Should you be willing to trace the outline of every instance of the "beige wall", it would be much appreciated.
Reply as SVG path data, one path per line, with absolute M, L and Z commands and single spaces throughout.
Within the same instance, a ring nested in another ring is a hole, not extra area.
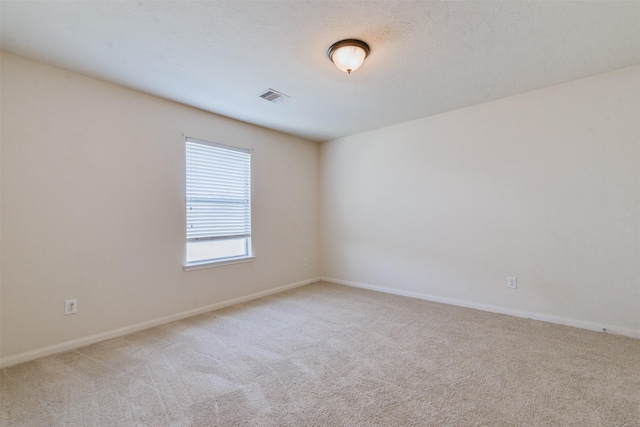
M 102 334 L 322 276 L 358 285 L 517 314 L 533 314 L 552 321 L 565 319 L 579 326 L 605 325 L 624 333 L 640 334 L 640 67 L 634 67 L 321 144 L 317 144 L 225 118 L 3 53 L 1 70 L 0 199 L 0 358 L 7 359 Z M 184 272 L 184 135 L 253 149 L 253 221 L 255 262 Z M 62 316 L 63 301 L 69 298 L 79 298 L 78 315 Z M 518 290 L 506 289 L 506 275 L 518 275 Z M 311 267 L 303 268 L 302 257 L 310 258 Z
M 318 277 L 318 144 L 228 119 L 3 53 L 1 73 L 1 280 L 1 358 L 5 358 L 143 322 Z M 184 135 L 253 149 L 253 242 L 256 258 L 254 262 L 186 272 L 181 268 L 185 254 L 184 169 Z M 63 316 L 64 299 L 78 298 L 78 315 Z M 303 257 L 310 258 L 310 267 L 303 267 Z
M 359 285 L 381 287 L 389 291 L 456 303 L 595 328 L 601 324 L 631 335 L 640 336 L 640 67 L 636 66 L 435 116 L 323 143 L 320 152 L 321 247 L 323 276 Z M 518 290 L 506 289 L 506 277 L 512 275 L 518 277 Z

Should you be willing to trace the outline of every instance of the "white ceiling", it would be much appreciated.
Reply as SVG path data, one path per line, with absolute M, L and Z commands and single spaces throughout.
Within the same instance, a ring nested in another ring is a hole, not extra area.
M 427 1 L 95 1 L 1 1 L 0 6 L 2 50 L 209 111 L 317 141 L 353 134 L 536 89 L 640 63 L 640 2 L 488 1 L 453 2 Z M 360 38 L 369 44 L 372 51 L 363 66 L 351 75 L 340 72 L 325 55 L 329 45 L 343 38 Z M 270 87 L 291 96 L 285 103 L 274 104 L 257 96 Z

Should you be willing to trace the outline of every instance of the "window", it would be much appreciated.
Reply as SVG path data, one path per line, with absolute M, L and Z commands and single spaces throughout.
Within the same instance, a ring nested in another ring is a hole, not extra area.
M 187 138 L 186 143 L 186 227 L 187 251 L 186 268 L 212 264 L 251 260 L 251 169 L 250 165 L 251 155 L 249 150 L 238 148 Z

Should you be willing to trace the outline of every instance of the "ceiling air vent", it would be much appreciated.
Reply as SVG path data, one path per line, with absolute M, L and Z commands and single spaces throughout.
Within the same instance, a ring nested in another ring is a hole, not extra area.
M 259 95 L 262 98 L 269 101 L 276 103 L 280 103 L 284 101 L 289 98 L 290 98 L 288 95 L 281 93 L 270 88 Z

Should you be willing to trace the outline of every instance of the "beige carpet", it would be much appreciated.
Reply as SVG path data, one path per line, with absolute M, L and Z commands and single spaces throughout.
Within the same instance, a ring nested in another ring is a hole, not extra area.
M 319 283 L 265 298 L 9 368 L 1 370 L 1 426 L 135 426 L 480 426 L 640 426 L 640 340 L 621 337 L 324 283 Z

